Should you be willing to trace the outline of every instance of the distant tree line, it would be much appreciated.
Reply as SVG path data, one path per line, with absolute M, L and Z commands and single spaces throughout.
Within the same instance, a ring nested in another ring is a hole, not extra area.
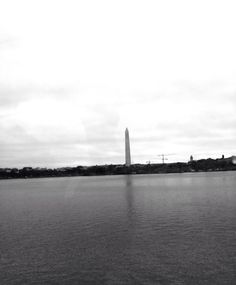
M 180 173 L 187 172 L 210 171 L 221 171 L 236 170 L 236 165 L 233 159 L 229 158 L 213 159 L 209 158 L 209 159 L 192 160 L 187 163 L 177 162 L 178 163 L 158 164 L 134 164 L 129 167 L 122 165 L 110 164 L 112 165 L 96 165 L 87 167 L 87 166 L 68 167 L 51 169 L 49 168 L 39 168 L 25 167 L 21 169 L 15 168 L 0 168 L 0 179 L 21 178 L 29 178 L 52 177 L 81 176 L 111 175 L 132 174 L 144 174 L 167 173 Z

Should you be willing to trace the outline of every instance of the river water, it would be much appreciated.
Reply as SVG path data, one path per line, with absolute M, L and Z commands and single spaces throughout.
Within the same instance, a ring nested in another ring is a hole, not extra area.
M 213 172 L 203 173 L 115 176 L 3 180 L 0 182 L 0 284 L 144 284 L 236 284 L 236 172 Z

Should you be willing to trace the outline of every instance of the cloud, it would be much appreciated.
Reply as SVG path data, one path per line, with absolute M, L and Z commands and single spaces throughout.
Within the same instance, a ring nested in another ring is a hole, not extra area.
M 131 94 L 126 102 L 126 94 L 121 93 L 117 96 L 109 98 L 109 90 L 96 94 L 96 89 L 69 93 L 64 89 L 31 88 L 19 89 L 24 96 L 15 98 L 17 91 L 10 89 L 11 99 L 4 108 L 14 110 L 1 120 L 0 127 L 3 137 L 1 144 L 3 161 L 7 166 L 7 161 L 11 164 L 15 161 L 15 165 L 47 165 L 51 166 L 64 165 L 110 163 L 122 163 L 124 154 L 124 129 L 128 126 L 130 130 L 132 158 L 134 162 L 143 162 L 154 159 L 158 161 L 157 153 L 176 153 L 168 161 L 179 159 L 188 159 L 190 154 L 206 153 L 233 152 L 234 148 L 236 115 L 234 111 L 235 97 L 233 88 L 225 92 L 226 84 L 220 88 L 201 86 L 200 91 L 195 87 L 190 88 L 188 84 L 174 88 L 169 86 L 167 94 L 159 93 L 156 97 L 153 93 L 146 95 L 138 93 L 138 101 L 135 100 L 135 93 Z M 143 100 L 147 97 L 151 100 Z
M 12 43 L 13 42 L 9 39 L 0 39 L 0 48 L 7 46 L 10 46 L 8 45 Z
M 124 142 L 124 131 L 127 126 L 130 130 L 132 158 L 136 162 L 145 162 L 160 153 L 177 153 L 176 159 L 188 159 L 189 154 L 227 151 L 232 152 L 236 151 L 233 144 L 235 140 L 236 70 L 236 41 L 232 36 L 236 22 L 233 1 L 223 6 L 219 2 L 201 1 L 196 5 L 187 1 L 176 2 L 154 1 L 143 2 L 123 1 L 116 3 L 104 1 L 98 2 L 68 1 L 41 1 L 36 4 L 31 1 L 16 1 L 10 0 L 5 2 L 0 10 L 1 39 L 0 44 L 0 111 L 1 153 L 4 165 L 34 165 L 91 164 L 113 162 L 123 162 Z
M 14 106 L 18 105 L 18 104 L 28 100 L 33 100 L 38 98 L 47 97 L 59 99 L 68 99 L 72 91 L 72 90 L 67 87 L 62 87 L 58 86 L 54 87 L 50 86 L 38 86 L 28 84 L 22 85 L 6 84 L 0 83 L 0 108 L 7 106 Z

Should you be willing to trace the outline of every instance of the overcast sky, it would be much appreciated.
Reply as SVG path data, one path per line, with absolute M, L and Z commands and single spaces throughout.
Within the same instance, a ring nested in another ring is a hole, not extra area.
M 0 167 L 44 166 L 49 167 L 117 163 L 124 163 L 124 131 L 127 126 L 130 132 L 132 162 L 160 161 L 158 154 L 173 154 L 167 158 L 171 161 L 187 161 L 191 154 L 196 158 L 219 157 L 223 154 L 230 156 L 236 153 L 236 41 L 235 33 L 236 21 L 236 1 L 198 0 L 133 1 L 127 0 L 112 1 L 28 0 L 2 0 L 0 4 Z

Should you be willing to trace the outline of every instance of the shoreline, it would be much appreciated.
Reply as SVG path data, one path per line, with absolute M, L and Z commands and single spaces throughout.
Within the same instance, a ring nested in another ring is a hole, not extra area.
M 4 177 L 0 177 L 0 180 L 8 180 L 19 179 L 19 180 L 43 178 L 64 178 L 69 177 L 67 178 L 80 177 L 99 177 L 112 176 L 131 175 L 158 175 L 179 174 L 183 174 L 187 173 L 189 174 L 202 173 L 223 172 L 236 171 L 236 167 L 235 169 L 228 169 L 208 170 L 189 171 L 163 172 L 144 172 L 140 173 L 132 172 L 121 173 L 101 174 L 94 174 L 76 175 L 62 174 L 53 176 L 48 175 L 36 176 L 28 175 L 30 176 L 19 176 L 11 177 L 13 176 Z

